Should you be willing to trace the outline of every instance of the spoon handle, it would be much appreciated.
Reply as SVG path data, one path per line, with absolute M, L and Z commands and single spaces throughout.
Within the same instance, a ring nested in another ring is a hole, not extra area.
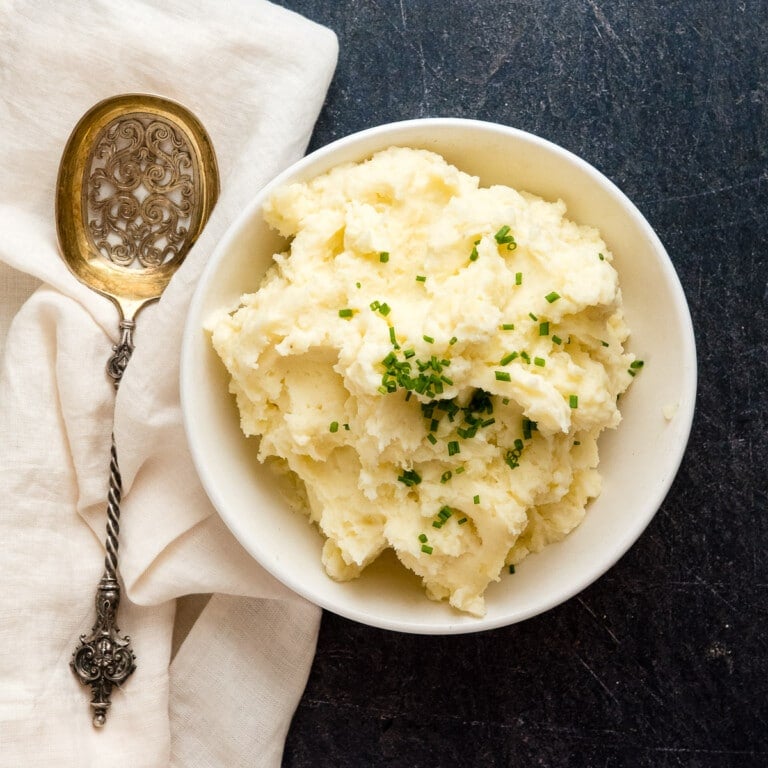
M 111 444 L 109 486 L 107 502 L 106 549 L 104 573 L 97 588 L 95 600 L 96 618 L 90 635 L 81 634 L 78 646 L 74 652 L 70 666 L 82 684 L 92 686 L 93 726 L 100 727 L 105 724 L 107 711 L 111 704 L 111 693 L 114 686 L 120 686 L 135 671 L 135 656 L 131 647 L 129 636 L 121 637 L 116 622 L 121 590 L 118 578 L 119 523 L 122 482 L 117 457 L 117 451 L 113 434 Z M 120 326 L 122 335 L 120 343 L 113 347 L 113 355 L 107 365 L 107 371 L 117 388 L 133 349 L 132 334 L 134 326 L 134 321 L 121 320 Z

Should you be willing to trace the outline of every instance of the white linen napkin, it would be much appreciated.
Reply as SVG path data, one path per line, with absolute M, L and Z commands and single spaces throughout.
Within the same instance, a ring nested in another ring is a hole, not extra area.
M 11 0 L 0 9 L 0 261 L 44 282 L 14 318 L 7 336 L 0 377 L 0 766 L 184 766 L 274 766 L 280 763 L 285 736 L 312 662 L 320 612 L 273 580 L 241 548 L 212 509 L 198 481 L 185 444 L 178 397 L 179 345 L 186 309 L 199 274 L 219 237 L 258 189 L 304 152 L 335 66 L 338 42 L 331 32 L 291 12 L 260 0 L 207 1 L 147 0 L 125 4 L 103 0 L 78 0 L 64 4 L 29 0 Z M 212 136 L 221 174 L 221 196 L 206 228 L 159 302 L 138 315 L 135 350 L 116 397 L 103 369 L 118 335 L 116 308 L 73 278 L 58 255 L 53 200 L 58 164 L 69 133 L 83 113 L 102 98 L 129 92 L 151 92 L 182 102 L 196 114 Z M 95 589 L 102 572 L 110 438 L 113 425 L 123 478 L 120 567 L 125 586 L 118 624 L 131 638 L 138 668 L 122 690 L 114 690 L 105 728 L 93 729 L 89 707 L 91 689 L 80 686 L 68 665 L 79 635 L 91 631 Z M 170 663 L 176 597 L 214 593 Z

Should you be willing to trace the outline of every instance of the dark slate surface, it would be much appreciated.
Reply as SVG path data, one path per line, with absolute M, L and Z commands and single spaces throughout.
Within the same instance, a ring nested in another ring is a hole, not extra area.
M 768 765 L 768 734 L 766 440 L 768 175 L 767 169 L 768 3 L 758 0 L 644 0 L 640 2 L 596 0 L 433 0 L 283 0 L 282 4 L 334 29 L 340 40 L 340 62 L 310 148 L 366 127 L 399 119 L 426 116 L 460 116 L 486 119 L 529 130 L 578 153 L 616 182 L 640 207 L 667 247 L 689 300 L 699 343 L 699 407 L 687 456 L 669 496 L 643 537 L 611 571 L 577 597 L 542 616 L 505 629 L 456 637 L 409 636 L 367 628 L 325 613 L 314 667 L 287 739 L 284 766 L 623 766 L 748 767 Z

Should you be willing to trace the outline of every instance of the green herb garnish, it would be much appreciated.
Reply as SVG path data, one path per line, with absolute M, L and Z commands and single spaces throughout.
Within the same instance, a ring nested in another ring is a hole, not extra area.
M 503 366 L 507 365 L 519 356 L 517 352 L 514 351 L 507 354 L 500 360 L 499 364 Z
M 399 475 L 397 479 L 404 484 L 409 487 L 414 486 L 420 484 L 422 479 L 420 475 L 415 470 L 412 469 L 408 470 L 404 470 L 401 475 Z
M 510 233 L 510 225 L 503 225 L 494 236 L 495 240 L 499 245 L 506 244 L 508 250 L 514 250 L 517 246 L 514 237 Z

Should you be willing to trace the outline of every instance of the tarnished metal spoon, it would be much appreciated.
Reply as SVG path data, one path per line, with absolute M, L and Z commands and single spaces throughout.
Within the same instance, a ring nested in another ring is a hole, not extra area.
M 182 105 L 156 96 L 128 93 L 95 104 L 77 123 L 64 150 L 57 179 L 56 220 L 60 249 L 69 268 L 80 281 L 111 300 L 118 309 L 121 338 L 107 364 L 107 373 L 117 387 L 134 348 L 133 335 L 137 313 L 147 304 L 158 299 L 205 225 L 218 196 L 219 184 L 217 164 L 210 138 L 199 121 Z M 81 635 L 70 665 L 82 684 L 91 685 L 93 724 L 99 728 L 105 723 L 113 686 L 119 686 L 135 671 L 135 657 L 128 636 L 121 637 L 115 621 L 121 593 L 118 577 L 118 545 L 121 481 L 113 435 L 111 453 L 107 515 L 105 569 L 96 593 L 96 620 L 90 635 Z

